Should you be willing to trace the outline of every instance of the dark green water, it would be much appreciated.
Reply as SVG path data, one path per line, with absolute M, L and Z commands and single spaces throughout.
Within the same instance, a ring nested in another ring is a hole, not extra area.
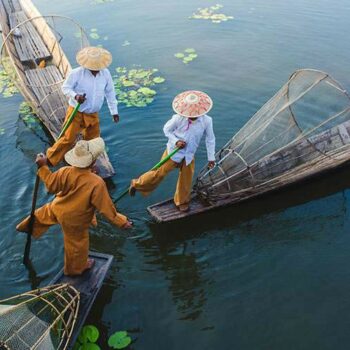
M 271 196 L 225 210 L 194 218 L 181 224 L 162 226 L 149 224 L 145 206 L 172 196 L 176 175 L 171 176 L 149 199 L 125 199 L 120 204 L 120 211 L 136 219 L 131 239 L 104 222 L 91 233 L 91 248 L 114 255 L 115 259 L 108 278 L 89 317 L 89 322 L 98 325 L 104 336 L 118 330 L 127 329 L 135 341 L 133 349 L 270 349 L 347 349 L 350 341 L 350 270 L 349 199 L 350 169 L 344 168 L 325 177 Z M 216 104 L 212 111 L 218 147 L 222 146 L 287 79 L 295 69 L 308 67 L 326 71 L 349 89 L 350 85 L 349 66 L 350 48 L 348 40 L 350 4 L 347 0 L 283 0 L 224 0 L 221 12 L 235 16 L 234 20 L 216 24 L 206 21 L 187 19 L 197 8 L 211 6 L 216 2 L 194 0 L 162 1 L 121 0 L 93 6 L 90 1 L 52 1 L 36 0 L 35 4 L 43 14 L 60 14 L 72 17 L 87 29 L 96 28 L 101 36 L 108 36 L 108 41 L 91 40 L 92 45 L 101 43 L 114 53 L 113 71 L 117 66 L 141 65 L 145 68 L 157 68 L 167 81 L 160 86 L 154 103 L 143 109 L 120 107 L 121 123 L 113 126 L 106 105 L 101 114 L 102 134 L 108 144 L 110 158 L 117 171 L 113 181 L 119 187 L 110 190 L 114 198 L 132 177 L 151 167 L 161 155 L 166 142 L 161 131 L 164 123 L 172 114 L 171 101 L 178 92 L 192 88 L 207 91 Z M 25 237 L 15 232 L 15 223 L 29 212 L 35 175 L 34 156 L 47 146 L 47 138 L 41 130 L 35 135 L 18 117 L 18 106 L 23 99 L 18 95 L 7 99 L 1 98 L 0 127 L 6 130 L 0 137 L 1 178 L 0 205 L 0 298 L 29 290 L 36 283 L 46 284 L 63 265 L 62 237 L 58 226 L 33 244 L 32 257 L 39 278 L 35 281 L 29 280 L 27 271 L 21 263 Z M 188 47 L 195 48 L 199 57 L 186 66 L 173 55 Z M 197 155 L 197 171 L 206 162 L 203 146 Z M 51 199 L 41 186 L 40 205 Z M 130 46 L 122 46 L 125 40 L 130 42 Z

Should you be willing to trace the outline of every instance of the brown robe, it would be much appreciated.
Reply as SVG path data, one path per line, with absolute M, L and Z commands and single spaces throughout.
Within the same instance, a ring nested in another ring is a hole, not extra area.
M 64 167 L 53 173 L 49 169 L 46 165 L 38 169 L 38 175 L 45 184 L 48 191 L 57 195 L 54 200 L 35 211 L 35 221 L 33 229 L 33 237 L 38 238 L 51 226 L 55 224 L 60 224 L 64 234 L 65 260 L 64 272 L 68 275 L 74 275 L 81 274 L 86 268 L 88 256 L 89 244 L 89 234 L 88 229 L 91 224 L 96 223 L 95 214 L 95 209 L 106 217 L 111 223 L 118 227 L 122 227 L 127 221 L 127 217 L 117 212 L 102 178 L 91 172 L 91 169 L 83 169 L 70 166 Z M 27 232 L 28 228 L 29 216 L 16 226 L 18 231 Z

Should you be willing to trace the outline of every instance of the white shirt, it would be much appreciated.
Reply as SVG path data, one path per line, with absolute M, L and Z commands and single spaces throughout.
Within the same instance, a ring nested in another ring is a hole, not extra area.
M 81 95 L 86 94 L 86 100 L 80 107 L 79 111 L 87 113 L 93 113 L 97 112 L 101 109 L 105 96 L 111 114 L 113 115 L 118 114 L 117 100 L 113 82 L 111 75 L 108 69 L 104 69 L 99 71 L 95 77 L 89 70 L 79 66 L 71 71 L 62 86 L 62 91 L 69 99 L 69 105 L 74 107 L 78 104 L 74 97 L 78 94 Z
M 206 135 L 206 140 L 205 138 L 208 160 L 211 161 L 215 161 L 215 136 L 213 130 L 212 118 L 207 115 L 203 115 L 193 122 L 188 118 L 183 117 L 176 114 L 165 124 L 163 131 L 166 137 L 168 137 L 167 150 L 170 154 L 176 147 L 176 142 L 181 140 L 186 142 L 186 147 L 178 151 L 171 159 L 178 163 L 185 159 L 186 165 L 190 164 L 194 158 L 195 153 L 204 134 Z

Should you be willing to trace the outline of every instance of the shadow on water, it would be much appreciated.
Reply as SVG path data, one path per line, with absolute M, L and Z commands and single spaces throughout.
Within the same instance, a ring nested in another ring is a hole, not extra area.
M 149 227 L 155 238 L 161 242 L 168 243 L 175 241 L 180 241 L 189 239 L 204 232 L 212 230 L 219 230 L 227 228 L 231 228 L 239 224 L 265 215 L 274 212 L 278 212 L 288 208 L 323 198 L 344 190 L 350 187 L 350 164 L 347 163 L 324 174 L 319 175 L 299 183 L 293 184 L 278 191 L 275 191 L 268 194 L 223 208 L 170 223 L 158 224 L 150 222 Z

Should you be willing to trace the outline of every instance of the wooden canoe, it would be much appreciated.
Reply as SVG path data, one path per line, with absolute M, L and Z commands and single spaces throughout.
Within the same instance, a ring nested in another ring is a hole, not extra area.
M 67 350 L 72 349 L 79 335 L 81 329 L 84 325 L 86 319 L 106 276 L 112 262 L 113 258 L 111 255 L 94 252 L 90 252 L 89 257 L 95 259 L 95 264 L 91 270 L 85 272 L 80 276 L 73 277 L 65 276 L 62 269 L 48 285 L 52 285 L 64 283 L 67 283 L 79 291 L 80 295 L 80 305 L 77 318 L 73 332 Z
M 273 179 L 267 183 L 265 182 L 240 191 L 236 191 L 226 198 L 221 198 L 215 201 L 207 201 L 195 192 L 192 193 L 192 198 L 189 212 L 180 212 L 175 206 L 172 199 L 167 200 L 150 206 L 147 209 L 150 214 L 157 222 L 162 223 L 174 221 L 230 205 L 259 196 L 275 190 L 278 190 L 287 186 L 326 172 L 339 166 L 350 160 L 350 120 L 308 139 L 302 139 L 292 144 L 280 151 L 263 158 L 256 163 L 253 168 L 247 169 L 240 174 L 238 181 L 250 178 L 250 172 L 261 174 L 267 178 Z M 285 162 L 289 158 L 292 162 L 292 159 L 304 160 L 313 159 L 304 163 L 301 160 L 301 166 L 291 166 L 291 162 Z M 320 152 L 320 156 L 314 159 L 310 157 L 316 152 Z M 277 174 L 282 172 L 283 176 L 273 176 L 273 171 Z
M 2 50 L 2 59 L 4 66 L 4 48 L 6 52 L 6 66 L 10 66 L 14 74 L 16 85 L 26 100 L 30 104 L 52 138 L 56 140 L 61 130 L 68 104 L 67 99 L 63 94 L 61 90 L 62 83 L 72 68 L 58 41 L 52 29 L 30 0 L 0 0 L 0 21 L 4 46 Z M 105 178 L 113 176 L 114 170 L 105 152 L 97 161 L 100 175 Z M 39 64 L 45 61 L 45 67 L 41 68 Z M 17 27 L 20 35 L 15 35 Z

